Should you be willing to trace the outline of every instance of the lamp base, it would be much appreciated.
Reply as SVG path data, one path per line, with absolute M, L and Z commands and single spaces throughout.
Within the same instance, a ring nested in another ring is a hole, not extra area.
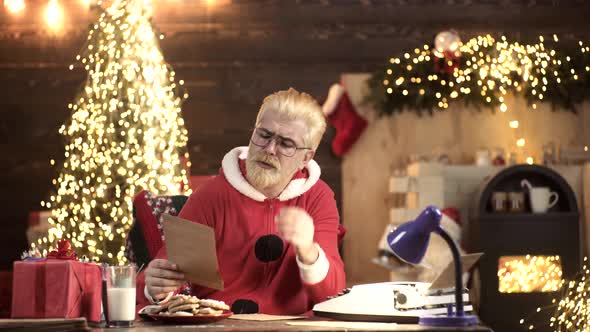
M 423 316 L 419 318 L 419 325 L 428 326 L 435 326 L 442 327 L 449 326 L 447 327 L 469 326 L 478 325 L 478 320 L 477 316 L 471 315 L 464 315 L 462 316 Z

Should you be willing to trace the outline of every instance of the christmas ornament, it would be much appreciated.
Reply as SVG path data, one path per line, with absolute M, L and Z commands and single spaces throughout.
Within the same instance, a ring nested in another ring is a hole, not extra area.
M 460 51 L 461 41 L 459 36 L 457 32 L 453 30 L 443 31 L 437 34 L 435 38 L 434 45 L 434 55 L 439 58 L 445 58 L 445 52 L 458 58 L 461 54 Z
M 433 59 L 435 67 L 435 71 L 439 73 L 451 76 L 456 69 L 459 68 L 461 55 L 460 48 L 461 42 L 457 33 L 453 31 L 444 31 L 436 35 L 434 43 L 435 45 L 433 52 L 435 56 Z

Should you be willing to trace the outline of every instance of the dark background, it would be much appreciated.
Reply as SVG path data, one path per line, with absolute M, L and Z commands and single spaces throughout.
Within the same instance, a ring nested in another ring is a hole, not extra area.
M 451 28 L 457 29 L 464 41 L 478 34 L 507 35 L 511 41 L 534 42 L 540 34 L 551 36 L 554 32 L 564 41 L 588 40 L 590 33 L 590 3 L 586 1 L 444 0 L 219 0 L 217 5 L 208 7 L 198 0 L 155 0 L 155 24 L 166 36 L 161 45 L 165 57 L 176 70 L 178 78 L 185 80 L 190 97 L 182 109 L 188 132 L 193 175 L 217 173 L 222 156 L 233 147 L 247 144 L 249 133 L 262 98 L 272 92 L 292 86 L 310 93 L 323 101 L 331 84 L 338 81 L 342 72 L 373 72 L 390 57 L 432 41 L 437 32 Z M 15 16 L 0 7 L 0 203 L 0 269 L 7 269 L 26 247 L 25 233 L 29 211 L 41 209 L 40 201 L 47 198 L 52 187 L 51 182 L 57 171 L 48 163 L 52 157 L 61 166 L 64 144 L 57 131 L 69 116 L 66 105 L 74 98 L 85 77 L 82 70 L 67 70 L 84 41 L 92 14 L 80 5 L 80 0 L 61 0 L 65 10 L 65 28 L 57 37 L 46 30 L 41 15 L 47 0 L 30 0 L 23 15 Z M 322 177 L 335 191 L 339 205 L 341 201 L 340 160 L 331 155 L 329 143 L 335 132 L 329 130 L 316 158 L 322 167 Z

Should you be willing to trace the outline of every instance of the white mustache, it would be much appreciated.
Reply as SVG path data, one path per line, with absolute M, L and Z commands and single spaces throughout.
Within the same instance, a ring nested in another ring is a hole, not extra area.
M 262 154 L 259 156 L 257 156 L 256 161 L 258 161 L 266 163 L 278 169 L 280 166 L 280 164 L 278 160 L 274 158 L 269 155 L 262 155 Z

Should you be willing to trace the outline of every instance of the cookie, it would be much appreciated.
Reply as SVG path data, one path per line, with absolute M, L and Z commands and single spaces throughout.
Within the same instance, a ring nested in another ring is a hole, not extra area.
M 153 306 L 153 310 L 152 308 L 149 313 L 155 314 L 163 312 L 167 310 L 167 305 L 160 305 L 158 306 Z
M 222 310 L 228 310 L 231 308 L 225 303 L 226 302 L 209 299 L 200 299 L 199 303 L 201 307 L 208 307 L 213 309 Z
M 191 311 L 194 309 L 195 309 L 199 308 L 199 304 L 185 304 L 181 305 L 170 308 L 169 308 L 168 312 L 173 313 L 181 311 Z
M 176 312 L 168 314 L 170 316 L 193 316 L 193 313 L 191 312 L 181 311 L 177 311 L 179 312 Z
M 199 299 L 195 297 L 180 297 L 178 298 L 170 301 L 167 306 L 166 309 L 170 310 L 170 309 L 180 305 L 189 304 L 197 304 L 199 303 Z
M 183 303 L 184 301 L 184 300 L 180 298 L 176 298 L 176 299 L 171 300 L 164 304 L 162 304 L 162 308 L 165 310 L 169 308 L 171 306 L 175 306 Z
M 193 299 L 200 300 L 195 296 L 181 294 L 178 294 L 173 296 L 172 296 L 170 300 L 185 299 Z
M 223 310 L 216 310 L 209 307 L 205 308 L 199 308 L 197 314 L 204 315 L 221 315 L 223 312 Z M 195 313 L 195 310 L 193 310 L 193 313 Z

